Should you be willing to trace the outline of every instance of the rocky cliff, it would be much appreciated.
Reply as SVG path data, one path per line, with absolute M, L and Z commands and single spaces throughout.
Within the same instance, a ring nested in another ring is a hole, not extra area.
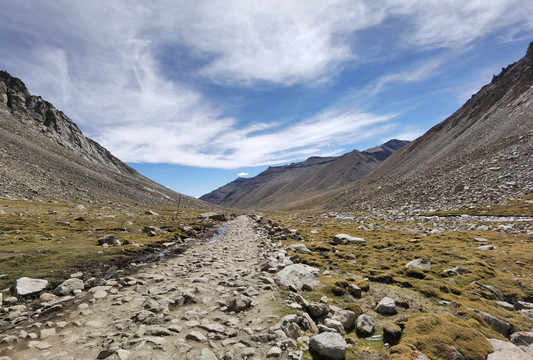
M 382 145 L 362 152 L 356 150 L 339 157 L 312 157 L 303 162 L 282 166 L 271 167 L 253 178 L 239 178 L 208 194 L 204 195 L 199 199 L 226 207 L 265 209 L 277 209 L 297 206 L 302 203 L 321 196 L 329 191 L 338 189 L 357 180 L 371 171 L 385 158 L 409 142 L 398 140 L 392 140 Z
M 181 195 L 146 178 L 122 162 L 93 140 L 85 137 L 73 121 L 51 104 L 38 96 L 32 96 L 22 81 L 4 71 L 0 71 L 0 183 L 0 197 L 8 199 L 30 198 L 35 199 L 64 198 L 93 201 L 108 201 L 113 199 L 127 202 L 152 203 L 156 204 L 173 203 Z M 196 207 L 206 205 L 193 198 L 183 197 L 183 205 Z
M 352 188 L 330 201 L 328 207 L 348 210 L 365 209 L 395 209 L 410 211 L 445 210 L 461 208 L 488 206 L 533 193 L 533 43 L 531 43 L 525 57 L 505 68 L 458 110 L 448 118 L 386 160 L 370 174 L 356 183 Z

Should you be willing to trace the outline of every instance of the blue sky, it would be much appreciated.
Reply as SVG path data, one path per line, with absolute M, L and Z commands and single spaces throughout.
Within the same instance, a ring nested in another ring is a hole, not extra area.
M 291 0 L 161 1 L 110 0 L 105 2 L 71 1 L 3 0 L 0 15 L 0 67 L 23 80 L 31 92 L 51 102 L 75 121 L 83 132 L 142 173 L 163 184 L 188 195 L 200 196 L 236 178 L 238 174 L 255 175 L 269 166 L 305 160 L 310 156 L 340 155 L 354 149 L 364 150 L 393 138 L 412 140 L 451 114 L 504 67 L 522 57 L 533 37 L 533 2 L 529 0 L 455 0 L 425 1 Z

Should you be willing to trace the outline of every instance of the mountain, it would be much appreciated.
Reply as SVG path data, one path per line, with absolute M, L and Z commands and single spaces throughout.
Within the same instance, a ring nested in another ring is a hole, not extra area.
M 294 207 L 300 203 L 321 196 L 329 191 L 340 188 L 357 180 L 371 171 L 385 158 L 409 142 L 398 140 L 392 140 L 380 146 L 361 152 L 356 150 L 339 157 L 312 157 L 303 162 L 282 166 L 271 167 L 253 178 L 239 178 L 199 198 L 202 200 L 226 207 L 265 209 L 276 209 Z
M 391 156 L 372 172 L 329 202 L 327 207 L 333 209 L 358 210 L 383 209 L 397 209 L 409 211 L 446 210 L 461 208 L 472 208 L 501 203 L 533 193 L 533 43 L 531 43 L 526 54 L 521 60 L 506 67 L 457 111 L 423 135 Z
M 96 142 L 85 137 L 73 121 L 51 104 L 38 96 L 32 96 L 22 81 L 4 71 L 0 71 L 0 184 L 0 198 L 9 199 L 69 199 L 82 201 L 103 202 L 109 201 L 132 202 L 149 205 L 175 204 L 179 194 L 143 176 L 122 162 Z M 181 205 L 189 207 L 206 207 L 205 203 L 191 197 L 183 196 Z

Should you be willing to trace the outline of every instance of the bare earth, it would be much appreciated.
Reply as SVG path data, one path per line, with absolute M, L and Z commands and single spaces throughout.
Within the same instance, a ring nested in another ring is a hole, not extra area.
M 260 262 L 265 262 L 274 250 L 265 234 L 256 228 L 252 219 L 246 216 L 241 216 L 227 223 L 227 231 L 215 240 L 194 245 L 184 253 L 168 260 L 142 266 L 138 273 L 133 276 L 108 281 L 102 286 L 86 289 L 74 298 L 72 306 L 50 314 L 42 315 L 32 322 L 26 322 L 8 332 L 18 336 L 18 341 L 0 346 L 0 355 L 16 359 L 202 359 L 265 359 L 269 351 L 276 352 L 273 340 L 267 341 L 262 337 L 277 320 L 276 304 L 280 304 L 279 294 L 271 276 L 260 271 Z M 233 303 L 248 309 L 231 311 L 227 307 L 234 299 L 244 297 L 244 302 Z M 275 358 L 288 356 L 286 351 Z M 253 300 L 250 305 L 245 302 L 249 299 Z

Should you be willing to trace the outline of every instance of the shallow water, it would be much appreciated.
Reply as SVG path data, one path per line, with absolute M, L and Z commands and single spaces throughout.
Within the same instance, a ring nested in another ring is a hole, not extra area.
M 227 230 L 227 228 L 225 227 L 223 227 L 218 230 L 218 231 L 214 233 L 211 239 L 211 240 L 208 241 L 208 244 L 211 244 L 216 242 L 218 238 L 224 235 Z

